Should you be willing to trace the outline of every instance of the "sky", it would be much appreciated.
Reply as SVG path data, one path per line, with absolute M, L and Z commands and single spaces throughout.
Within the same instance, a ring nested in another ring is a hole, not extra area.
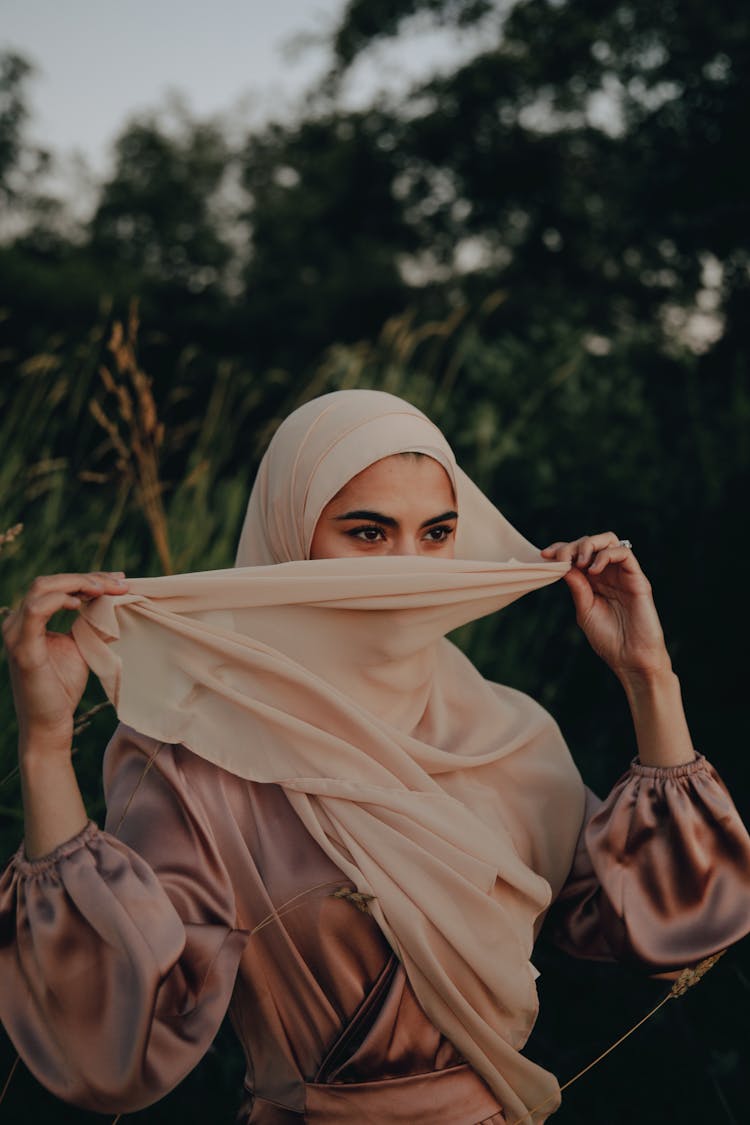
M 325 44 L 345 8 L 347 0 L 91 0 L 0 0 L 0 50 L 15 49 L 37 67 L 28 89 L 32 114 L 28 130 L 29 140 L 53 152 L 55 159 L 46 189 L 64 198 L 69 213 L 83 218 L 95 204 L 98 184 L 111 166 L 112 141 L 132 115 L 164 108 L 169 94 L 179 93 L 195 117 L 223 115 L 244 133 L 273 116 L 290 116 L 312 83 L 325 71 L 329 56 Z M 344 87 L 346 105 L 366 104 L 378 89 L 402 90 L 413 80 L 447 68 L 476 52 L 488 32 L 485 26 L 466 32 L 425 28 L 422 24 L 370 51 L 352 69 Z M 612 126 L 614 109 L 606 98 L 596 110 L 601 127 Z M 314 44 L 292 54 L 289 45 L 302 36 Z M 715 323 L 712 312 L 696 314 Z M 698 332 L 702 342 L 706 336 L 705 325 Z
M 70 160 L 76 153 L 96 176 L 106 173 L 112 140 L 131 114 L 162 107 L 169 92 L 179 92 L 197 117 L 230 113 L 250 126 L 275 114 L 290 112 L 314 79 L 324 71 L 328 54 L 320 39 L 334 27 L 346 4 L 341 0 L 163 0 L 0 0 L 0 50 L 15 49 L 38 68 L 29 86 L 32 114 L 29 133 L 32 140 Z M 409 75 L 420 76 L 454 61 L 471 47 L 467 39 L 457 40 L 456 33 L 420 30 L 398 45 L 388 44 L 354 69 L 347 85 L 347 103 L 365 102 L 379 86 L 402 86 Z M 319 42 L 292 56 L 286 47 L 302 34 Z

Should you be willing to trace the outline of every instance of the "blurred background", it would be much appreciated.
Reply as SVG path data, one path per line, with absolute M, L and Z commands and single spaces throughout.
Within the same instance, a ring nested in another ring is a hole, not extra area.
M 380 387 L 417 403 L 445 430 L 466 470 L 525 535 L 540 545 L 604 529 L 629 537 L 653 588 L 697 747 L 717 766 L 747 821 L 750 813 L 747 674 L 750 445 L 750 207 L 748 202 L 750 7 L 732 0 L 319 0 L 114 3 L 0 0 L 0 604 L 10 607 L 37 573 L 108 568 L 138 576 L 230 566 L 256 465 L 279 419 L 312 395 L 347 387 Z M 562 1125 L 750 1121 L 750 959 L 742 942 L 694 989 L 665 1008 L 571 1089 L 554 1120 Z M 559 583 L 462 632 L 459 640 L 486 675 L 532 693 L 557 717 L 588 785 L 604 795 L 637 752 L 624 695 L 576 627 L 567 587 Z M 565 1081 L 662 997 L 666 986 L 613 967 L 581 964 L 544 947 L 538 951 L 542 1014 L 529 1051 Z M 172 1095 L 126 1122 L 229 1123 L 239 1100 L 243 1066 L 226 1027 L 202 1064 Z M 116 719 L 93 681 L 82 704 L 76 756 L 90 814 L 101 820 L 100 761 Z M 17 848 L 22 832 L 10 687 L 5 669 L 0 680 L 0 843 L 3 861 Z M 63 1105 L 46 1094 L 20 1066 L 0 1107 L 0 1121 L 93 1122 L 110 1120 Z M 15 1054 L 2 1038 L 0 1085 Z

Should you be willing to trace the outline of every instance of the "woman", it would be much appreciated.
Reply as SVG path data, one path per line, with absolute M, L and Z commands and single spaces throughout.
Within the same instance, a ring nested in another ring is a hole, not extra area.
M 748 931 L 750 839 L 714 769 L 693 748 L 648 583 L 629 545 L 609 532 L 537 549 L 516 532 L 459 469 L 441 433 L 410 404 L 380 392 L 352 391 L 322 396 L 284 421 L 260 465 L 233 570 L 126 582 L 123 575 L 57 575 L 38 580 L 4 628 L 18 713 L 26 838 L 0 883 L 4 1023 L 26 1065 L 57 1095 L 93 1110 L 133 1111 L 156 1100 L 180 1081 L 207 1049 L 227 1009 L 248 1057 L 247 1098 L 239 1120 L 255 1123 L 374 1121 L 456 1125 L 545 1120 L 560 1102 L 556 1080 L 519 1053 L 537 1016 L 532 943 L 553 900 L 558 942 L 581 956 L 630 958 L 652 972 L 673 972 L 722 948 Z M 585 789 L 554 720 L 526 695 L 485 681 L 443 634 L 561 576 L 568 582 L 585 635 L 622 681 L 632 710 L 640 756 L 601 806 Z M 71 720 L 90 667 L 98 674 L 122 721 L 105 753 L 106 828 L 88 822 L 70 762 Z M 45 624 L 58 608 L 82 609 L 70 637 L 46 634 Z

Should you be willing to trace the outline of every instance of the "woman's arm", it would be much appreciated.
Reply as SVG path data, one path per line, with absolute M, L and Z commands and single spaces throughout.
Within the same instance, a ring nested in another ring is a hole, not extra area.
M 696 758 L 682 703 L 679 681 L 673 670 L 649 582 L 631 549 L 621 543 L 612 531 L 570 541 L 553 543 L 541 552 L 545 558 L 571 562 L 571 569 L 564 577 L 574 601 L 577 620 L 595 651 L 611 668 L 622 684 L 627 696 L 635 728 L 641 765 L 669 767 L 688 763 Z
M 50 618 L 61 609 L 79 609 L 84 598 L 127 592 L 127 582 L 117 573 L 96 572 L 85 574 L 66 573 L 36 578 L 16 610 L 6 617 L 2 630 L 10 670 L 19 734 L 18 750 L 24 812 L 26 858 L 35 859 L 50 852 L 85 828 L 87 816 L 71 760 L 74 713 L 85 688 L 89 670 L 71 635 L 46 631 Z
M 743 939 L 750 930 L 750 837 L 716 769 L 701 755 L 691 762 L 670 768 L 632 763 L 602 803 L 588 790 L 584 823 L 570 875 L 550 911 L 547 932 L 557 945 L 577 957 L 598 960 L 620 960 L 653 974 L 675 973 Z
M 668 767 L 686 764 L 697 757 L 691 738 L 683 706 L 679 680 L 673 670 L 665 668 L 663 672 L 641 677 L 633 676 L 622 681 L 628 699 L 636 735 L 640 763 L 645 766 Z
M 558 944 L 576 956 L 625 960 L 654 972 L 672 972 L 694 963 L 744 937 L 750 928 L 750 837 L 717 771 L 694 750 L 683 709 L 678 678 L 673 671 L 649 583 L 631 550 L 611 532 L 548 546 L 541 555 L 572 562 L 565 579 L 574 600 L 577 620 L 592 646 L 618 676 L 629 700 L 640 757 L 620 779 L 602 804 L 589 792 L 585 821 L 572 871 L 550 914 L 550 928 Z
M 46 631 L 49 619 L 60 609 L 77 609 L 84 598 L 127 592 L 127 584 L 113 575 L 57 574 L 36 579 L 21 603 L 3 624 L 19 730 L 19 754 L 25 817 L 25 841 L 0 877 L 0 1019 L 22 1058 L 39 1081 L 59 1097 L 97 1112 L 130 1112 L 153 1102 L 174 1087 L 206 1052 L 229 1005 L 239 960 L 248 935 L 237 929 L 233 885 L 212 840 L 208 815 L 188 787 L 174 749 L 120 726 L 110 745 L 105 789 L 112 832 L 100 831 L 87 817 L 71 760 L 73 715 L 85 686 L 89 671 L 71 635 Z M 122 825 L 130 843 L 116 837 L 125 808 L 130 810 Z
M 198 1062 L 209 1047 L 228 1008 L 247 933 L 238 927 L 233 883 L 211 828 L 217 794 L 206 795 L 189 783 L 193 757 L 182 747 L 162 744 L 120 724 L 105 754 L 106 831 L 89 821 L 81 831 L 40 858 L 28 860 L 20 848 L 0 878 L 0 1019 L 24 1062 L 40 1082 L 55 1095 L 80 1107 L 102 1113 L 134 1112 L 166 1095 Z

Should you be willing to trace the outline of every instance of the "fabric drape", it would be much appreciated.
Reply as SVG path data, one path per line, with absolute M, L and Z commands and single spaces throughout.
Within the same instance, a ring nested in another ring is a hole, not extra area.
M 165 1096 L 205 1055 L 227 1010 L 247 1060 L 247 1099 L 237 1125 L 303 1125 L 324 1083 L 348 1122 L 389 1121 L 397 1115 L 415 1125 L 497 1125 L 513 1119 L 486 1107 L 499 1102 L 472 1068 L 462 1067 L 460 1112 L 455 1112 L 451 1088 L 464 1059 L 418 1005 L 401 961 L 391 976 L 391 949 L 375 920 L 335 893 L 350 882 L 309 835 L 280 786 L 249 782 L 215 767 L 182 746 L 158 742 L 120 723 L 105 751 L 103 766 L 107 817 L 102 829 L 91 824 L 43 858 L 27 861 L 21 847 L 0 877 L 0 1019 L 25 1063 L 49 1090 L 83 1108 L 111 1115 L 134 1112 Z M 626 960 L 644 972 L 663 972 L 694 963 L 744 936 L 750 925 L 750 838 L 719 776 L 703 756 L 681 767 L 630 766 L 602 805 L 589 791 L 586 820 L 569 878 L 544 922 L 556 942 L 578 957 Z M 605 1095 L 597 1121 L 607 1121 L 610 1104 Z M 576 1067 L 591 1060 L 579 1052 Z
M 519 1054 L 537 1015 L 535 972 L 529 960 L 536 922 L 559 891 L 570 869 L 584 815 L 585 789 L 552 717 L 526 695 L 486 681 L 444 634 L 562 577 L 569 564 L 546 562 L 461 471 L 441 433 L 415 407 L 380 392 L 336 392 L 307 404 L 281 425 L 261 465 L 249 503 L 234 570 L 132 580 L 126 596 L 99 598 L 82 610 L 72 633 L 124 722 L 156 740 L 184 744 L 195 754 L 248 781 L 279 784 L 313 839 L 361 892 L 372 896 L 371 914 L 400 959 L 422 1009 L 489 1085 L 511 1120 L 544 1101 L 534 1120 L 543 1121 L 560 1101 L 555 1078 Z M 459 514 L 455 560 L 415 558 L 308 559 L 311 539 L 322 508 L 355 474 L 381 458 L 405 451 L 421 452 L 442 463 L 452 482 Z

